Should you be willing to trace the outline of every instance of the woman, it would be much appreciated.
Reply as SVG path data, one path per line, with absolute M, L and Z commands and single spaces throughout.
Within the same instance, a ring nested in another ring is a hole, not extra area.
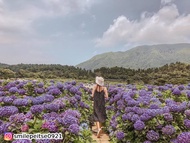
M 96 122 L 96 123 L 98 131 L 97 134 L 98 139 L 100 136 L 102 123 L 107 119 L 105 105 L 105 98 L 108 98 L 108 92 L 106 87 L 104 87 L 104 79 L 101 77 L 96 77 L 96 86 L 95 84 L 92 90 L 92 95 L 94 102 L 93 109 L 94 107 L 93 112 L 94 121 Z

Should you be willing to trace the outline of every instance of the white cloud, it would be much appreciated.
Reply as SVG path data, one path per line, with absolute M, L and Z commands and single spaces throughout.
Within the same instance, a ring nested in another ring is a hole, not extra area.
M 12 4 L 8 1 L 4 0 L 0 0 L 0 44 L 2 44 L 9 43 L 13 41 L 17 41 L 20 42 L 19 39 L 21 40 L 27 36 L 25 35 L 33 35 L 34 38 L 38 33 L 33 26 L 33 23 L 37 20 L 41 18 L 54 18 L 59 15 L 62 19 L 66 15 L 75 13 L 75 14 L 84 12 L 93 5 L 97 1 L 93 0 L 42 0 L 34 1 L 36 0 L 31 1 L 15 2 Z
M 114 20 L 112 25 L 104 32 L 102 37 L 95 40 L 96 42 L 96 46 L 105 47 L 116 46 L 114 45 L 121 43 L 128 44 L 152 44 L 171 43 L 190 42 L 190 14 L 186 15 L 180 15 L 177 8 L 175 4 L 171 4 L 161 8 L 157 13 L 152 14 L 145 12 L 142 15 L 140 20 L 130 21 L 127 17 L 123 16 L 119 16 L 118 18 Z

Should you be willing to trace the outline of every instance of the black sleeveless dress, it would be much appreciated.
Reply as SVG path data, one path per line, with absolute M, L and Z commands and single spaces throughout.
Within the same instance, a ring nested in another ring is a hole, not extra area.
M 105 98 L 104 94 L 105 94 L 103 90 L 100 92 L 99 92 L 96 90 L 94 94 L 94 112 L 93 110 L 94 114 L 93 112 L 94 117 L 94 121 L 97 122 L 101 122 L 101 123 L 105 122 L 105 121 L 107 118 L 105 104 Z

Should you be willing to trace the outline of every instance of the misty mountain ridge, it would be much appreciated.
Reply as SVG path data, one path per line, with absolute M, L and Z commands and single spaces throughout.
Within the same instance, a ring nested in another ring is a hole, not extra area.
M 178 62 L 186 63 L 190 64 L 190 43 L 181 43 L 177 44 L 170 44 L 150 45 L 145 45 L 136 47 L 131 49 L 124 52 L 118 51 L 120 52 L 110 52 L 97 55 L 86 61 L 75 66 L 78 67 L 93 70 L 98 68 L 105 67 L 115 67 L 115 66 L 134 69 L 143 69 L 159 67 L 164 66 L 162 65 Z

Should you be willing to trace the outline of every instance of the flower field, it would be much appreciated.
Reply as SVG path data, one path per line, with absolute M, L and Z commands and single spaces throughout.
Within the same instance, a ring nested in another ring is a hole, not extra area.
M 162 86 L 158 86 L 146 85 L 137 87 L 132 85 L 122 86 L 124 85 L 113 86 L 109 88 L 109 94 L 110 98 L 108 102 L 107 111 L 108 109 L 109 120 L 107 123 L 109 134 L 113 142 L 119 142 L 128 143 L 126 142 L 135 143 L 184 143 L 190 143 L 190 101 L 189 103 L 190 95 L 190 85 L 182 85 L 176 86 L 169 84 Z
M 51 81 L 45 84 L 41 82 L 31 81 L 15 81 L 9 82 L 5 81 L 1 81 L 0 92 L 0 141 L 1 143 L 5 142 L 3 138 L 4 132 L 11 132 L 17 134 L 24 132 L 29 134 L 40 133 L 61 133 L 63 139 L 56 140 L 32 140 L 37 143 L 48 143 L 52 142 L 57 143 L 67 142 L 84 143 L 92 143 L 91 132 L 89 125 L 88 116 L 92 111 L 91 106 L 89 106 L 91 102 L 88 95 L 89 95 L 91 91 L 83 86 L 83 84 L 78 84 L 74 81 L 64 83 Z M 30 143 L 33 142 L 29 140 L 14 140 L 13 143 Z
M 23 132 L 32 134 L 37 133 L 62 133 L 62 139 L 42 140 L 13 140 L 12 143 L 29 143 L 33 142 L 40 143 L 93 143 L 92 134 L 90 127 L 89 117 L 92 113 L 92 102 L 90 99 L 91 89 L 86 87 L 85 84 L 74 81 L 62 82 L 52 81 L 44 82 L 29 80 L 22 80 L 8 81 L 0 81 L 0 143 L 5 142 L 2 135 L 6 132 L 11 132 L 15 134 L 18 134 Z M 108 86 L 109 97 L 106 101 L 106 106 L 108 119 L 105 124 L 106 126 L 105 131 L 109 134 L 111 141 L 109 142 L 118 143 L 190 143 L 190 85 L 175 85 L 167 84 L 163 86 L 143 85 L 130 85 L 119 84 Z

